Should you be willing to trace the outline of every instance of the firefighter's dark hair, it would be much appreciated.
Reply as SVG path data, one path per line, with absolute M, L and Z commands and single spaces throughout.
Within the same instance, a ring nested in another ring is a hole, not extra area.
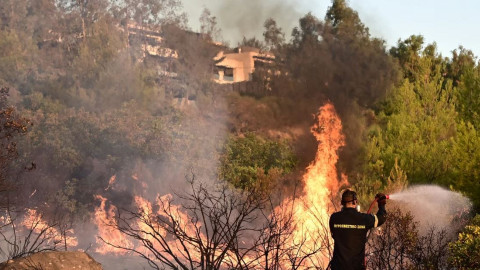
M 357 201 L 357 193 L 355 191 L 348 189 L 347 190 L 343 192 L 342 197 L 341 204 L 344 206 L 348 203 L 350 202 Z

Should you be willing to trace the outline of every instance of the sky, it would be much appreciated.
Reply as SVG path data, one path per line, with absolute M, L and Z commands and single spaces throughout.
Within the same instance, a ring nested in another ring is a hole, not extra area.
M 398 39 L 405 39 L 414 34 L 424 36 L 425 42 L 430 43 L 436 42 L 439 52 L 445 57 L 450 57 L 452 51 L 461 45 L 467 49 L 472 50 L 476 56 L 480 56 L 480 0 L 474 0 L 381 0 L 347 0 L 350 6 L 357 11 L 362 21 L 370 30 L 371 35 L 385 40 L 388 48 L 397 44 Z M 262 40 L 263 22 L 270 17 L 274 18 L 283 29 L 289 39 L 291 37 L 291 29 L 298 25 L 298 19 L 309 12 L 323 20 L 327 9 L 331 4 L 331 0 L 183 0 L 184 9 L 189 16 L 189 24 L 193 31 L 199 31 L 199 18 L 204 7 L 208 8 L 216 18 L 222 31 L 223 40 L 228 42 L 233 48 L 245 36 L 249 38 L 255 36 Z

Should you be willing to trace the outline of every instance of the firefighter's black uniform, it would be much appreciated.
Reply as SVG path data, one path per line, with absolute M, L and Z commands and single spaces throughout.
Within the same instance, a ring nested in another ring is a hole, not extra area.
M 367 239 L 367 233 L 369 229 L 379 226 L 385 222 L 386 218 L 386 213 L 385 206 L 379 204 L 379 209 L 376 215 L 361 213 L 354 208 L 350 208 L 344 207 L 342 210 L 331 215 L 329 224 L 333 239 L 334 239 L 334 250 L 331 265 L 331 270 L 358 270 L 365 269 L 364 260 L 365 262 L 365 246 Z

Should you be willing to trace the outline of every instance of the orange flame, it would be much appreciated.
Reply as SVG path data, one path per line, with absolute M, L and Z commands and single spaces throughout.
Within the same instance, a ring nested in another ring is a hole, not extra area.
M 105 192 L 106 191 L 109 189 L 113 189 L 113 184 L 115 183 L 116 179 L 116 174 L 112 176 L 111 177 L 109 180 L 109 182 L 107 188 L 105 188 Z
M 101 201 L 101 205 L 95 208 L 95 223 L 98 228 L 98 235 L 96 242 L 98 246 L 95 251 L 101 254 L 113 253 L 114 254 L 119 254 L 119 255 L 127 253 L 126 250 L 113 247 L 112 245 L 129 248 L 133 248 L 133 244 L 117 229 L 115 217 L 116 207 L 111 204 L 108 210 L 106 208 L 106 203 L 107 199 L 100 195 L 96 195 L 94 198 Z M 105 242 L 112 244 L 113 245 L 106 244 Z M 101 237 L 104 241 L 100 240 Z
M 163 196 L 158 196 L 156 202 L 160 209 L 155 213 L 153 213 L 151 203 L 143 197 L 137 196 L 134 199 L 137 206 L 142 217 L 136 224 L 142 233 L 141 237 L 150 241 L 155 249 L 162 250 L 161 244 L 153 236 L 157 234 L 163 238 L 167 239 L 167 233 L 163 227 L 151 218 L 156 216 L 165 218 L 168 220 L 173 219 L 178 227 L 185 232 L 187 237 L 191 237 L 193 238 L 197 236 L 194 225 L 189 222 L 190 219 L 187 213 L 183 212 L 180 206 L 170 203 L 172 197 L 171 193 Z M 183 244 L 189 248 L 189 253 L 192 258 L 198 259 L 200 258 L 200 254 L 189 242 L 181 243 L 179 239 L 171 239 L 166 241 L 170 247 L 177 247 L 172 252 L 176 253 L 183 248 Z M 146 248 L 140 247 L 137 250 L 148 256 L 149 252 Z M 200 232 L 200 237 L 202 241 L 206 241 L 205 236 Z M 168 208 L 168 215 L 162 210 L 162 206 Z M 142 219 L 148 220 L 148 224 L 142 221 Z M 171 256 L 167 254 L 163 255 L 167 257 Z M 179 252 L 177 255 L 181 256 Z
M 302 246 L 300 251 L 305 254 L 320 248 L 328 250 L 331 242 L 329 239 L 328 226 L 329 216 L 333 211 L 333 205 L 330 199 L 331 194 L 337 193 L 342 182 L 346 183 L 346 179 L 339 181 L 336 166 L 338 159 L 338 149 L 345 145 L 344 136 L 342 133 L 342 124 L 332 104 L 328 103 L 319 109 L 317 116 L 318 121 L 311 129 L 319 144 L 315 159 L 307 168 L 307 172 L 303 175 L 304 188 L 305 192 L 299 199 L 301 203 L 295 203 L 290 200 L 286 205 L 293 205 L 293 217 L 296 228 L 293 237 L 293 244 Z M 322 261 L 317 263 L 324 264 L 327 254 L 323 254 L 323 258 L 318 259 Z M 279 208 L 275 211 L 281 211 Z
M 303 179 L 305 193 L 298 199 L 302 203 L 296 203 L 291 199 L 284 202 L 275 211 L 284 211 L 285 207 L 292 209 L 294 222 L 296 230 L 290 240 L 292 245 L 300 246 L 299 255 L 307 254 L 314 250 L 319 249 L 319 245 L 325 245 L 325 249 L 331 249 L 328 228 L 329 215 L 335 210 L 329 196 L 337 193 L 341 184 L 347 184 L 347 179 L 339 179 L 336 167 L 338 159 L 338 149 L 346 144 L 342 132 L 342 124 L 332 104 L 328 103 L 319 109 L 317 116 L 318 121 L 311 129 L 319 144 L 315 159 L 308 167 Z M 171 194 L 163 196 L 158 196 L 156 203 L 161 208 L 153 214 L 152 204 L 144 198 L 139 196 L 134 197 L 135 203 L 144 217 L 154 216 L 166 218 L 173 218 L 188 236 L 196 237 L 199 233 L 186 213 L 182 211 L 180 205 L 170 204 Z M 115 227 L 114 217 L 116 208 L 112 205 L 106 211 L 106 199 L 98 194 L 95 198 L 101 201 L 101 205 L 96 208 L 95 220 L 99 230 L 98 235 L 108 242 L 120 246 L 131 248 L 135 245 L 122 235 Z M 124 254 L 125 251 L 107 245 L 102 241 L 97 241 L 98 247 L 96 251 L 103 254 L 107 253 Z M 140 230 L 144 232 L 144 237 L 148 238 L 152 229 L 140 221 L 136 224 Z M 322 254 L 314 264 L 325 264 L 326 254 Z M 177 240 L 171 239 L 168 244 L 181 249 L 181 245 Z M 166 237 L 166 232 L 160 226 L 156 226 L 156 232 Z M 170 216 L 166 215 L 161 207 L 168 207 Z M 138 177 L 135 173 L 131 178 L 139 182 Z M 204 240 L 205 236 L 200 232 L 200 237 Z M 323 239 L 321 243 L 318 242 L 319 236 Z M 189 251 L 194 252 L 193 246 Z M 259 261 L 258 267 L 263 263 Z M 141 185 L 146 188 L 146 183 Z M 236 259 L 228 258 L 233 261 Z
M 66 245 L 70 247 L 74 247 L 78 245 L 78 241 L 76 237 L 71 235 L 75 234 L 73 229 L 68 229 L 65 233 L 64 238 L 57 228 L 53 227 L 47 222 L 43 219 L 41 215 L 37 213 L 37 211 L 33 209 L 27 209 L 26 213 L 27 213 L 23 220 L 22 225 L 28 229 L 33 231 L 35 233 L 40 234 L 44 231 L 45 236 L 49 238 L 53 241 L 59 243 L 66 243 Z
M 148 184 L 146 182 L 142 181 L 140 181 L 137 173 L 135 173 L 131 175 L 132 179 L 140 183 L 142 188 L 146 189 L 148 188 Z

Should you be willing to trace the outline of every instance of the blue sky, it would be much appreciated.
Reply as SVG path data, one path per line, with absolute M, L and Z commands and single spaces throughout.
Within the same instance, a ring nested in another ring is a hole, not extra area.
M 439 50 L 443 56 L 451 56 L 451 51 L 462 45 L 466 48 L 472 50 L 476 56 L 480 56 L 480 0 L 459 0 L 455 1 L 433 0 L 347 0 L 350 6 L 358 12 L 361 19 L 370 30 L 372 35 L 386 40 L 388 47 L 395 45 L 399 38 L 404 39 L 413 34 L 419 34 L 423 35 L 427 43 L 436 42 Z M 222 30 L 222 37 L 233 46 L 244 36 L 262 38 L 263 23 L 267 17 L 274 17 L 290 38 L 291 29 L 298 24 L 298 18 L 310 12 L 319 18 L 323 19 L 327 9 L 331 4 L 331 0 L 191 0 L 183 0 L 184 7 L 189 16 L 189 24 L 193 30 L 198 30 L 199 26 L 198 19 L 204 6 L 209 8 L 216 17 Z

